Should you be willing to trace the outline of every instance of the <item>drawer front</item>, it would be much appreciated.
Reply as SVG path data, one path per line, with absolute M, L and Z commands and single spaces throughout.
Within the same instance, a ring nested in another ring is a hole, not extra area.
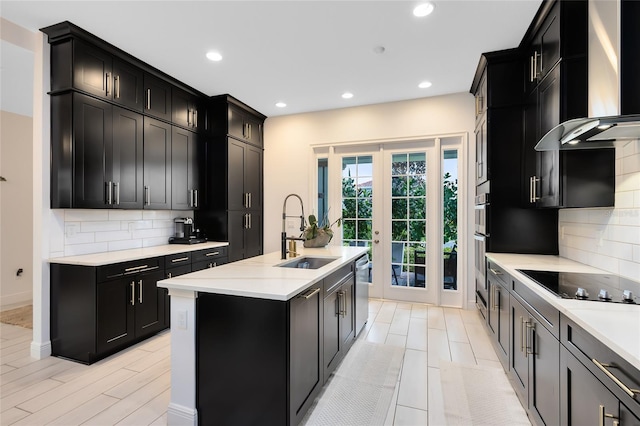
M 324 278 L 324 297 L 328 296 L 335 288 L 339 284 L 340 284 L 348 277 L 354 275 L 354 264 L 350 263 L 341 267 L 341 268 Z
M 497 280 L 501 282 L 504 287 L 510 288 L 511 278 L 509 274 L 504 271 L 502 267 L 491 261 L 487 261 L 487 277 L 493 280 Z
M 167 269 L 179 266 L 186 265 L 190 265 L 192 261 L 192 252 L 185 252 L 183 253 L 179 253 L 165 256 L 164 258 L 165 264 Z
M 100 282 L 136 274 L 146 272 L 155 271 L 160 269 L 164 269 L 164 257 L 156 257 L 154 258 L 150 258 L 102 266 L 98 268 L 97 276 L 98 282 Z
M 212 258 L 198 262 L 194 262 L 192 265 L 192 270 L 193 272 L 215 267 L 224 264 L 228 262 L 228 257 L 212 257 Z
M 558 310 L 535 293 L 524 284 L 516 280 L 512 280 L 513 284 L 513 294 L 515 294 L 517 299 L 530 311 L 532 315 L 552 333 L 556 339 L 559 339 L 560 332 L 559 327 L 560 314 Z
M 200 262 L 227 256 L 228 247 L 224 246 L 223 247 L 219 247 L 203 250 L 192 252 L 192 263 Z
M 165 272 L 165 277 L 168 278 L 176 277 L 182 275 L 192 272 L 192 265 L 189 263 L 190 264 L 173 267 L 168 267 Z

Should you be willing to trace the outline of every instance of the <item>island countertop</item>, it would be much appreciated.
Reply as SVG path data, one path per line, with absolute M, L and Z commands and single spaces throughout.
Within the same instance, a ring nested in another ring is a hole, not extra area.
M 367 247 L 328 246 L 323 248 L 299 249 L 297 258 L 308 256 L 337 259 L 318 269 L 304 269 L 280 267 L 277 266 L 291 261 L 296 258 L 281 259 L 281 252 L 275 252 L 168 279 L 157 282 L 159 287 L 169 288 L 167 289 L 230 295 L 286 301 L 338 269 L 342 266 L 355 260 L 367 252 Z
M 503 267 L 509 274 L 532 290 L 570 319 L 617 353 L 635 367 L 640 369 L 640 307 L 636 304 L 606 303 L 559 298 L 517 270 L 523 269 L 610 274 L 612 273 L 558 256 L 496 253 L 487 253 L 486 257 Z

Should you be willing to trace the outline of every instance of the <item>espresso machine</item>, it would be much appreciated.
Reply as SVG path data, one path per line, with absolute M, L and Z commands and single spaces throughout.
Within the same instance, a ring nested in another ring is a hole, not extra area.
M 192 217 L 179 217 L 174 219 L 174 223 L 175 229 L 174 236 L 169 238 L 169 244 L 193 244 L 205 242 L 206 239 L 199 237 L 199 232 L 196 228 Z

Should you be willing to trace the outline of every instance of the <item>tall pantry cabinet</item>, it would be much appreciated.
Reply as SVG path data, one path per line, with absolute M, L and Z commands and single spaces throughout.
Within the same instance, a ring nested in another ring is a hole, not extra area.
M 266 117 L 228 94 L 210 98 L 209 108 L 214 120 L 212 143 L 208 144 L 206 156 L 207 172 L 205 187 L 208 202 L 206 207 L 195 213 L 196 222 L 209 240 L 229 241 L 229 250 L 228 257 L 230 262 L 263 254 L 262 222 L 263 217 L 263 123 Z

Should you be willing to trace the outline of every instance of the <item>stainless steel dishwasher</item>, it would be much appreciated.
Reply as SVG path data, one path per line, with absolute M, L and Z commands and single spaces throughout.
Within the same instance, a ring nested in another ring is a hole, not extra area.
M 357 337 L 368 320 L 368 308 L 369 286 L 369 278 L 370 274 L 368 253 L 366 254 L 356 260 L 355 266 L 356 270 L 355 277 L 355 302 L 356 324 L 355 333 Z

